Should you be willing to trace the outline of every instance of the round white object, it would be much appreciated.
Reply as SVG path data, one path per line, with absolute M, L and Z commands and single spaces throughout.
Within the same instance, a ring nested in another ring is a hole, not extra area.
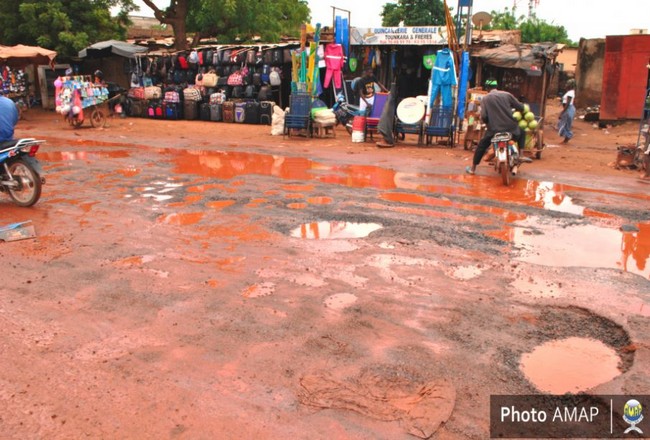
M 418 99 L 413 97 L 409 97 L 402 100 L 397 108 L 397 116 L 401 122 L 408 124 L 415 124 L 421 120 L 425 113 L 425 106 L 423 102 Z

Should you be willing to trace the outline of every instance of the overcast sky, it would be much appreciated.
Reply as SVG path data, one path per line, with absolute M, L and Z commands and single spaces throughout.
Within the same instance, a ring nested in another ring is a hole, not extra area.
M 581 38 L 601 38 L 607 35 L 617 35 L 628 34 L 632 28 L 650 28 L 650 0 L 620 0 L 616 1 L 594 0 L 539 0 L 539 5 L 536 10 L 538 17 L 557 25 L 562 25 L 567 29 L 570 39 L 577 41 Z M 319 22 L 323 25 L 332 25 L 332 6 L 350 10 L 352 27 L 376 27 L 381 25 L 380 13 L 384 4 L 390 2 L 385 0 L 359 0 L 352 2 L 348 0 L 307 0 L 311 10 L 313 24 Z M 484 11 L 489 12 L 493 10 L 501 11 L 506 7 L 512 8 L 514 0 L 474 0 L 473 12 Z M 528 0 L 517 0 L 517 15 L 526 14 L 528 10 Z M 149 8 L 141 3 L 141 15 L 152 15 Z M 454 0 L 448 0 L 448 5 L 456 10 L 458 2 Z M 157 5 L 164 6 L 169 4 L 169 0 L 156 0 Z

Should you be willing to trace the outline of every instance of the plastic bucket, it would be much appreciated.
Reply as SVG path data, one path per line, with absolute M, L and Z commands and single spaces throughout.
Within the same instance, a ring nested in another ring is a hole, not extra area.
M 354 116 L 352 124 L 352 142 L 365 142 L 366 116 Z

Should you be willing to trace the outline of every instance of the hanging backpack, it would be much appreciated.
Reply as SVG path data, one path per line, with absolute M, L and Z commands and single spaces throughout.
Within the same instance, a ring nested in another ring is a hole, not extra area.
M 279 68 L 273 67 L 269 75 L 269 84 L 272 86 L 280 86 L 281 84 L 281 77 Z
M 247 85 L 244 92 L 244 97 L 247 99 L 253 99 L 255 94 L 255 87 L 252 85 Z
M 255 64 L 256 60 L 255 54 L 255 50 L 251 49 L 246 52 L 246 63 L 251 65 Z

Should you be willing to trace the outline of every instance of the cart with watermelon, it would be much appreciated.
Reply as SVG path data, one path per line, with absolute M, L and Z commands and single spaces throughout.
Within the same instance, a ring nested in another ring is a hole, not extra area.
M 520 128 L 526 132 L 525 145 L 523 152 L 525 156 L 537 159 L 541 159 L 542 153 L 545 147 L 543 136 L 543 126 L 542 124 L 543 118 L 536 116 L 532 113 L 527 105 L 525 105 L 524 112 L 516 112 L 512 115 L 518 122 Z

